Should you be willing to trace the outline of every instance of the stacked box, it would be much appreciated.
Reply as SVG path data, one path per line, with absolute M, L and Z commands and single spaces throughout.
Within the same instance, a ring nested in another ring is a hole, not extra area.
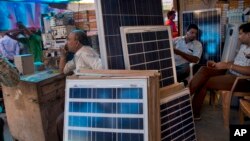
M 90 31 L 97 30 L 96 15 L 94 10 L 89 10 L 88 9 L 87 14 L 89 25 L 89 27 Z
M 247 8 L 249 8 L 250 6 L 250 1 L 244 1 L 244 9 Z
M 74 14 L 75 24 L 77 28 L 88 31 L 96 31 L 97 29 L 96 18 L 95 11 L 93 10 L 85 10 L 87 11 L 75 12 Z
M 81 29 L 88 30 L 88 26 L 86 26 L 87 21 L 88 23 L 87 16 L 87 12 L 85 11 L 81 11 L 79 12 L 75 12 L 73 16 L 74 17 L 75 25 L 77 28 Z
M 25 55 L 20 55 L 14 56 L 14 62 L 16 66 L 16 68 L 20 71 L 18 72 L 24 75 L 29 74 L 33 74 L 35 69 L 34 68 L 34 59 L 32 54 L 23 54 Z
M 239 9 L 237 8 L 243 9 L 244 7 L 244 0 L 230 0 L 229 5 L 229 9 Z

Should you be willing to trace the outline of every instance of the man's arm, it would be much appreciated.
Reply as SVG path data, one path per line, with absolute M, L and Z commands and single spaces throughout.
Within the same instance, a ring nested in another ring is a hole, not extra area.
M 66 50 L 64 48 L 60 48 L 60 56 L 59 69 L 60 73 L 64 73 L 64 68 L 66 64 Z
M 219 62 L 215 64 L 215 68 L 218 69 L 226 69 L 235 71 L 241 74 L 250 76 L 250 66 L 242 66 L 236 65 L 231 62 L 225 63 L 227 62 Z
M 74 58 L 71 60 L 67 62 L 67 52 L 64 48 L 60 48 L 60 56 L 59 69 L 60 73 L 68 74 L 72 73 L 75 69 L 76 67 L 74 59 L 76 58 Z
M 199 61 L 199 57 L 187 54 L 177 49 L 174 49 L 174 53 L 177 55 L 179 55 L 188 61 L 193 63 L 197 63 Z

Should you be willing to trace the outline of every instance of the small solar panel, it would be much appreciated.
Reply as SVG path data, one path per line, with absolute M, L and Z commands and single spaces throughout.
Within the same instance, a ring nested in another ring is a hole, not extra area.
M 102 78 L 98 79 L 67 79 L 66 84 L 66 96 L 64 130 L 64 140 L 67 141 L 148 141 L 148 114 L 147 110 L 148 106 L 147 90 L 148 86 L 146 78 L 138 79 L 107 79 Z
M 123 69 L 125 68 L 124 64 L 120 34 L 120 26 L 129 26 L 152 25 L 164 25 L 162 10 L 162 0 L 96 0 L 96 7 L 97 13 L 98 19 L 97 17 L 98 23 L 97 21 L 99 39 L 100 43 L 101 56 L 106 68 L 111 69 Z
M 172 38 L 170 35 L 170 28 L 167 26 L 133 26 L 129 27 L 121 27 L 121 35 L 123 51 L 124 60 L 126 69 L 137 70 L 157 70 L 161 73 L 160 80 L 160 87 L 168 86 L 176 82 L 176 73 L 174 59 L 173 55 Z
M 161 119 L 161 141 L 178 141 L 183 140 L 192 141 L 196 140 L 196 135 L 194 122 L 193 117 L 191 102 L 189 91 L 188 89 L 184 89 L 177 93 L 161 99 L 160 113 Z
M 201 41 L 203 48 L 203 53 L 202 57 L 200 61 L 200 64 L 206 64 L 207 60 L 209 60 L 220 61 L 221 53 L 221 10 L 219 9 L 205 9 L 205 10 L 185 11 L 183 13 L 183 35 L 185 35 L 186 30 L 188 26 L 188 25 L 193 23 L 198 25 L 199 30 L 198 40 Z

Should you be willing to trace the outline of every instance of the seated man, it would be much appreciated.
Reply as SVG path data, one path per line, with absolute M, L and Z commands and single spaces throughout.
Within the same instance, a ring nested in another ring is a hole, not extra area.
M 95 50 L 90 47 L 89 48 L 89 44 L 87 36 L 83 31 L 79 30 L 73 30 L 68 36 L 67 45 L 67 49 L 61 49 L 61 54 L 60 58 L 59 67 L 60 72 L 65 74 L 69 74 L 74 71 L 80 69 L 102 69 L 102 64 L 98 54 Z M 64 117 L 64 113 L 63 113 L 58 117 L 57 122 L 57 131 L 59 139 L 61 141 L 63 140 L 63 131 Z M 66 61 L 66 57 L 67 51 L 74 53 L 75 53 L 73 59 L 67 62 Z
M 202 52 L 202 45 L 198 40 L 197 42 L 196 37 L 198 33 L 198 29 L 197 25 L 193 24 L 190 24 L 187 29 L 186 35 L 182 37 L 178 37 L 173 40 L 174 51 L 175 55 L 175 61 L 177 74 L 177 78 L 178 82 L 180 82 L 187 78 L 189 76 L 190 70 L 189 63 L 198 63 L 200 59 Z
M 194 94 L 193 101 L 192 100 L 193 110 L 194 116 L 196 120 L 200 119 L 200 115 L 201 107 L 203 103 L 206 93 L 207 88 L 208 89 L 219 90 L 231 90 L 231 88 L 237 76 L 246 75 L 250 76 L 250 58 L 248 57 L 250 54 L 250 23 L 245 23 L 247 24 L 242 24 L 239 28 L 239 40 L 240 40 L 242 44 L 238 53 L 234 60 L 234 62 L 220 62 L 216 63 L 212 61 L 209 61 L 207 67 L 203 67 L 196 73 L 191 81 L 189 86 L 191 95 L 192 94 Z M 244 84 L 240 87 L 244 88 L 248 88 L 249 90 L 250 81 L 246 80 Z

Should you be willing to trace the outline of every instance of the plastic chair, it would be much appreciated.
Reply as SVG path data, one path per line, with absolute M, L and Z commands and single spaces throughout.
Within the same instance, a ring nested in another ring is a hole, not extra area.
M 250 117 L 250 98 L 248 97 L 244 97 L 244 99 L 240 99 L 240 103 L 239 116 L 240 124 L 244 124 L 244 118 L 245 116 Z
M 230 108 L 232 96 L 244 97 L 245 96 L 250 96 L 250 91 L 248 92 L 240 92 L 236 91 L 236 87 L 239 82 L 239 81 L 243 80 L 247 80 L 250 79 L 250 76 L 240 76 L 238 77 L 237 77 L 230 91 L 228 91 L 220 90 L 219 93 L 220 95 L 221 93 L 222 103 L 223 118 L 224 122 L 224 127 L 227 128 L 229 127 L 230 112 Z
M 194 66 L 197 64 L 198 64 L 198 62 L 196 63 L 190 63 L 189 65 L 190 69 L 189 76 L 185 79 L 189 82 L 190 82 L 194 75 L 194 71 L 192 70 L 194 70 Z

